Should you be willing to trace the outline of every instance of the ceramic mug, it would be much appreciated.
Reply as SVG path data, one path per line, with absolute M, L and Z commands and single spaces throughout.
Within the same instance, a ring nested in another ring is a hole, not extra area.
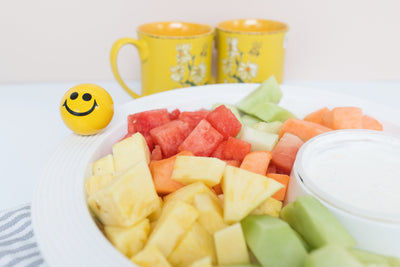
M 259 19 L 238 19 L 221 22 L 217 25 L 217 38 L 216 43 L 218 52 L 217 73 L 217 83 L 257 83 L 262 82 L 272 75 L 274 75 L 278 82 L 282 84 L 284 64 L 285 50 L 287 39 L 288 26 L 283 23 L 275 21 Z
M 201 24 L 182 22 L 158 22 L 141 25 L 137 28 L 138 39 L 130 38 L 122 38 L 116 41 L 112 48 L 110 58 L 112 70 L 115 77 L 118 82 L 132 97 L 136 98 L 172 89 L 205 84 L 210 83 L 211 79 L 211 70 L 212 44 L 215 34 L 215 30 L 212 26 Z M 118 71 L 117 64 L 117 56 L 121 47 L 128 44 L 134 45 L 138 50 L 141 61 L 141 78 L 142 88 L 141 95 L 138 95 L 129 88 L 122 79 Z

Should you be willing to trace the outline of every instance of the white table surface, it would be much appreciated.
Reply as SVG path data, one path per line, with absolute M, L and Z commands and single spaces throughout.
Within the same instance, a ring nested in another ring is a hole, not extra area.
M 0 84 L 0 120 L 1 124 L 0 141 L 0 168 L 1 172 L 0 179 L 0 210 L 11 208 L 31 201 L 35 183 L 40 176 L 44 165 L 58 145 L 71 132 L 63 123 L 59 114 L 59 104 L 65 92 L 73 86 L 83 82 L 89 82 L 97 84 L 106 89 L 113 98 L 116 109 L 125 103 L 133 99 L 122 90 L 116 82 L 86 81 L 80 82 L 50 83 L 18 84 Z M 399 109 L 400 91 L 400 82 L 346 82 L 336 81 L 332 82 L 324 81 L 288 81 L 284 84 L 318 88 L 324 90 L 340 92 Z M 138 93 L 140 86 L 140 82 L 131 82 L 130 84 Z

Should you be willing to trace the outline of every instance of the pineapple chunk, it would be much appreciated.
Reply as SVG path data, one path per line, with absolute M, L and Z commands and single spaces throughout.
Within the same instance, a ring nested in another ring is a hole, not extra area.
M 214 246 L 213 236 L 208 233 L 200 224 L 196 222 L 186 234 L 171 253 L 168 259 L 170 263 L 174 266 L 180 267 L 184 267 L 189 265 L 197 260 L 201 259 L 207 256 L 211 256 L 212 262 L 216 263 L 216 256 Z
M 115 171 L 119 173 L 123 172 L 130 168 L 134 166 L 138 163 L 144 160 L 148 165 L 150 161 L 150 151 L 146 141 L 144 137 L 140 133 L 136 133 L 132 135 L 132 136 L 120 141 L 112 146 L 113 153 L 115 166 Z
M 220 265 L 248 264 L 250 263 L 249 256 L 243 232 L 240 223 L 236 223 L 215 233 L 214 235 L 215 247 L 219 266 Z
M 130 260 L 139 266 L 144 267 L 172 267 L 166 259 L 162 253 L 155 245 L 146 247 L 141 251 L 133 257 Z
M 163 203 L 164 205 L 162 198 L 160 197 L 158 197 L 160 205 L 159 205 L 157 209 L 148 216 L 148 218 L 150 221 L 151 222 L 157 221 L 160 217 L 162 213 L 163 207 Z
M 200 193 L 195 195 L 193 203 L 193 206 L 198 210 L 199 214 L 198 222 L 212 235 L 217 231 L 227 227 L 223 219 L 221 206 L 213 199 L 209 195 L 205 193 Z
M 141 250 L 144 246 L 148 236 L 150 227 L 149 220 L 145 219 L 131 227 L 127 228 L 112 226 L 105 226 L 104 231 L 106 236 L 109 240 L 121 253 L 130 258 L 131 257 Z
M 189 267 L 213 267 L 211 257 L 207 256 L 209 257 L 205 257 L 196 261 L 192 263 Z
M 178 156 L 175 161 L 174 168 L 171 179 L 176 181 L 185 185 L 190 184 L 196 182 L 202 182 L 206 185 L 210 187 L 214 186 L 220 183 L 226 164 L 225 162 L 217 158 L 207 157 L 179 156 Z
M 105 175 L 114 174 L 115 172 L 114 160 L 113 155 L 109 154 L 108 155 L 103 157 L 96 161 L 92 164 L 92 175 L 96 176 L 100 176 Z
M 164 207 L 173 203 L 177 201 L 182 201 L 186 203 L 191 204 L 193 203 L 194 197 L 197 193 L 205 193 L 209 194 L 211 198 L 215 199 L 215 201 L 219 201 L 218 198 L 215 193 L 210 190 L 210 188 L 205 185 L 201 182 L 197 182 L 192 184 L 187 185 L 164 197 Z
M 97 192 L 106 186 L 110 181 L 114 179 L 114 175 L 112 174 L 105 174 L 103 175 L 94 175 L 88 178 L 85 183 L 85 187 L 87 195 L 90 196 Z
M 155 245 L 158 247 L 165 257 L 168 257 L 172 251 L 176 246 L 181 239 L 186 233 L 190 229 L 197 219 L 199 215 L 196 209 L 190 205 L 183 202 L 178 201 L 168 207 L 169 208 L 164 207 L 163 211 L 155 227 L 152 231 L 147 242 L 146 246 Z
M 269 197 L 260 205 L 254 210 L 251 213 L 251 215 L 262 215 L 267 214 L 278 218 L 279 216 L 279 214 L 282 208 L 282 202 L 271 197 Z
M 88 202 L 91 209 L 104 225 L 128 227 L 145 218 L 159 208 L 160 202 L 154 187 L 151 175 L 147 163 L 143 160 L 127 171 L 117 176 L 104 188 L 89 197 Z
M 283 187 L 283 185 L 270 178 L 236 167 L 230 166 L 226 166 L 222 181 L 222 186 L 224 194 L 224 219 L 227 224 L 238 222 L 249 214 L 269 197 Z

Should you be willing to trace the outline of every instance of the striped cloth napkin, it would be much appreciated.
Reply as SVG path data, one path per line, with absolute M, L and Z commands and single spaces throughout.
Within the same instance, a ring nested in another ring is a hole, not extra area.
M 0 267 L 23 266 L 31 267 L 40 266 L 47 266 L 42 257 L 35 239 L 31 222 L 30 205 L 23 205 L 10 210 L 0 211 Z

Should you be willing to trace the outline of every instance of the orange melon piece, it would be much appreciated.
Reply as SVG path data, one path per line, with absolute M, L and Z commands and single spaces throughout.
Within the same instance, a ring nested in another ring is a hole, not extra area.
M 383 126 L 379 121 L 372 117 L 367 115 L 363 115 L 361 120 L 363 129 L 367 129 L 381 131 L 383 130 Z
M 266 175 L 266 172 L 268 168 L 269 163 L 272 157 L 272 153 L 269 151 L 255 151 L 248 153 L 244 158 L 240 166 L 240 168 L 256 173 L 263 175 Z
M 316 123 L 323 125 L 323 119 L 326 113 L 328 113 L 330 110 L 326 107 L 325 107 L 311 113 L 304 117 L 304 120 Z
M 314 122 L 306 121 L 298 119 L 289 119 L 284 122 L 280 128 L 279 132 L 279 136 L 280 138 L 286 133 L 290 133 L 297 136 L 302 140 L 305 142 L 317 135 L 333 130 L 329 128 Z
M 161 195 L 168 194 L 175 191 L 180 188 L 184 186 L 184 185 L 178 182 L 171 179 L 171 177 L 174 167 L 175 161 L 177 156 L 182 155 L 189 156 L 193 156 L 193 153 L 187 151 L 183 151 L 173 156 L 165 159 L 160 160 L 156 160 L 150 161 L 149 167 L 152 175 L 155 188 L 157 193 Z
M 304 143 L 300 138 L 295 135 L 289 133 L 285 133 L 281 139 L 279 140 L 277 144 L 272 151 L 272 161 L 276 167 L 277 171 L 284 174 L 290 174 L 292 168 L 298 151 Z
M 275 200 L 283 201 L 285 198 L 286 193 L 290 177 L 291 176 L 289 176 L 285 174 L 284 174 L 271 173 L 267 174 L 267 177 L 271 178 L 284 185 L 284 187 L 282 188 L 273 195 L 270 197 L 277 199 Z
M 357 107 L 337 107 L 324 114 L 323 125 L 330 128 L 334 130 L 347 129 L 362 129 L 362 109 Z

